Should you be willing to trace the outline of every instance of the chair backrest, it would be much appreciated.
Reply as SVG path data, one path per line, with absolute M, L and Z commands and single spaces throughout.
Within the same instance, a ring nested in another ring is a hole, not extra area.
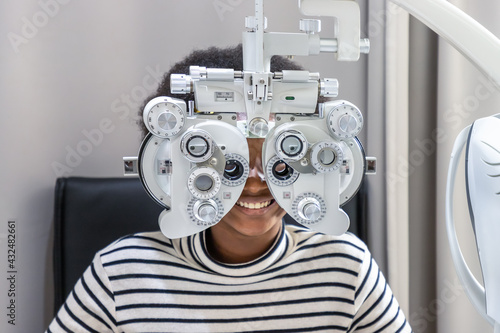
M 87 178 L 72 177 L 57 179 L 55 191 L 54 222 L 54 274 L 55 310 L 57 311 L 73 288 L 75 284 L 86 268 L 91 262 L 96 252 L 121 237 L 130 234 L 138 232 L 159 230 L 158 217 L 162 208 L 149 197 L 138 178 Z
M 55 312 L 59 309 L 84 271 L 91 262 L 96 252 L 123 236 L 139 232 L 159 230 L 158 217 L 163 208 L 149 197 L 138 178 L 92 178 L 70 177 L 57 179 L 55 191 L 54 222 L 54 272 Z M 362 187 L 352 200 L 342 208 L 351 216 L 351 231 L 364 240 L 366 227 L 364 209 L 366 196 Z M 284 220 L 288 223 L 297 224 L 294 220 L 287 215 Z

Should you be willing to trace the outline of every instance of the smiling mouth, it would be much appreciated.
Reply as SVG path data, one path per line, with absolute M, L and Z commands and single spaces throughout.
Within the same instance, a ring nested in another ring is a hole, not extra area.
M 238 205 L 238 206 L 250 209 L 261 209 L 267 207 L 273 203 L 274 201 L 275 200 L 270 200 L 268 201 L 261 202 L 255 203 L 251 203 L 240 201 L 239 201 L 235 204 Z

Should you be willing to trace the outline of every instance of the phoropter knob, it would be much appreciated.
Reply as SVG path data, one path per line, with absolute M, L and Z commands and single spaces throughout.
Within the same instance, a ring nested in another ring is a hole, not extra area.
M 321 21 L 316 19 L 301 19 L 299 22 L 299 30 L 309 34 L 319 33 L 321 30 Z
M 218 214 L 217 213 L 217 208 L 214 203 L 213 203 L 209 201 L 198 201 L 197 203 L 198 205 L 195 204 L 194 211 L 195 217 L 200 220 L 210 224 L 211 223 L 215 222 L 216 219 Z
M 328 112 L 327 119 L 327 124 L 331 134 L 340 139 L 348 139 L 357 136 L 360 132 L 363 126 L 363 117 L 361 111 L 352 103 L 345 101 L 337 101 Z
M 258 117 L 252 119 L 249 124 L 249 130 L 252 134 L 257 136 L 258 137 L 264 137 L 268 134 L 269 130 L 269 126 L 266 120 L 262 118 Z
M 184 101 L 162 96 L 163 97 L 157 97 L 148 102 L 143 111 L 143 121 L 148 130 L 154 135 L 161 138 L 165 138 L 172 137 L 180 133 L 185 123 L 186 115 L 186 106 Z
M 308 197 L 306 197 L 299 202 L 297 208 L 299 216 L 303 219 L 309 221 L 315 221 L 320 217 L 321 213 L 321 206 L 318 200 L 314 198 Z
M 171 74 L 170 78 L 171 92 L 173 94 L 187 94 L 192 92 L 192 79 L 189 75 L 181 74 Z
M 192 162 L 197 163 L 205 162 L 214 154 L 215 148 L 215 144 L 210 134 L 204 130 L 198 129 L 187 130 L 181 139 L 180 147 L 181 151 L 186 158 Z
M 306 154 L 309 146 L 306 138 L 301 132 L 294 130 L 288 130 L 283 132 L 278 135 L 276 140 L 275 145 L 276 154 L 282 159 L 290 161 L 297 161 L 303 158 Z

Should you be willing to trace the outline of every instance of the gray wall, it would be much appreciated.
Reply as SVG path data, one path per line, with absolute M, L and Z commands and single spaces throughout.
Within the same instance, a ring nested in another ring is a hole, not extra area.
M 153 90 L 162 72 L 192 49 L 215 45 L 224 46 L 239 43 L 245 15 L 253 15 L 253 1 L 231 0 L 201 1 L 147 0 L 70 1 L 66 0 L 0 1 L 0 150 L 2 162 L 0 170 L 0 332 L 43 332 L 52 314 L 51 252 L 53 189 L 58 176 L 121 177 L 121 156 L 138 154 L 139 138 L 135 116 L 138 105 Z M 320 71 L 323 77 L 337 77 L 341 83 L 341 98 L 350 100 L 363 110 L 367 109 L 367 58 L 357 63 L 337 64 L 331 55 L 326 54 L 310 59 L 297 59 L 313 71 Z M 270 31 L 298 31 L 299 13 L 294 0 L 272 0 L 265 5 Z M 11 298 L 6 294 L 10 286 L 7 280 L 7 233 L 9 220 L 16 220 L 16 255 L 15 260 L 16 326 L 8 324 L 5 312 Z M 325 37 L 334 23 L 324 19 Z

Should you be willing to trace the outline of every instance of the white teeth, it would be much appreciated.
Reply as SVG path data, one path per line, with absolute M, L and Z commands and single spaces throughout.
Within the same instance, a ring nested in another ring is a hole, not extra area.
M 270 205 L 271 203 L 271 201 L 267 201 L 258 203 L 251 203 L 243 202 L 239 201 L 238 203 L 237 201 L 237 205 L 241 206 L 245 208 L 254 209 L 259 209 L 264 208 Z

